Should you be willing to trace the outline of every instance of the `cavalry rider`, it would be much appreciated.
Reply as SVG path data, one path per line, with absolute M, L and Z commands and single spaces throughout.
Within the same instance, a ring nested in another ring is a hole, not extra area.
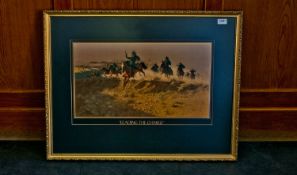
M 151 68 L 152 71 L 155 72 L 159 72 L 159 66 L 156 64 L 154 64 Z
M 114 63 L 110 65 L 109 68 L 110 73 L 113 74 L 119 73 L 120 69 L 116 63 Z
M 125 50 L 126 58 L 127 59 L 129 60 L 127 62 L 130 67 L 134 69 L 136 68 L 136 62 L 141 60 L 140 59 L 140 58 L 135 51 L 132 51 L 132 56 L 130 57 L 128 57 L 127 53 Z
M 185 67 L 185 65 L 180 62 L 178 65 L 178 70 L 183 70 Z
M 177 67 L 178 67 L 177 74 L 181 79 L 184 75 L 184 70 L 183 70 L 185 67 L 185 65 L 180 62 Z
M 166 56 L 164 62 L 164 63 L 166 67 L 170 67 L 171 63 L 171 62 L 168 56 Z
M 164 60 L 163 59 L 160 67 L 160 69 L 162 74 L 166 74 L 165 75 L 168 79 L 169 75 L 173 75 L 173 72 L 171 68 L 171 62 L 168 56 L 166 56 Z
M 196 75 L 196 70 L 192 69 L 190 71 L 190 77 L 191 79 L 195 79 Z

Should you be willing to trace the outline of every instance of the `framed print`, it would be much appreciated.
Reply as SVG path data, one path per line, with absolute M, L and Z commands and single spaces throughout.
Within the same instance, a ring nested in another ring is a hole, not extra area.
M 44 11 L 45 66 L 47 155 L 47 159 L 125 160 L 236 160 L 237 155 L 238 110 L 239 102 L 241 33 L 242 12 L 158 11 Z

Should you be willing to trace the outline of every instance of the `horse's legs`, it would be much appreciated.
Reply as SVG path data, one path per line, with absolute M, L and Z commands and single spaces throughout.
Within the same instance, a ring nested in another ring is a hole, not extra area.
M 144 77 L 145 75 L 145 73 L 142 69 L 141 72 L 143 75 Z

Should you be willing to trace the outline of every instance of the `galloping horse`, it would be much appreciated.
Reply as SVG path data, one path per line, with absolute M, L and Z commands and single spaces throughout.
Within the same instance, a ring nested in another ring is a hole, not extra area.
M 151 68 L 152 71 L 156 73 L 159 72 L 159 66 L 156 64 L 154 64 Z
M 108 74 L 110 77 L 114 75 L 115 75 L 117 78 L 120 73 L 121 75 L 121 68 L 115 63 L 114 63 L 110 65 L 102 68 L 101 71 L 106 78 Z
M 144 70 L 147 69 L 147 65 L 143 62 L 137 63 L 136 62 L 134 66 L 130 65 L 128 61 L 125 61 L 123 64 L 123 73 L 124 81 L 124 85 L 125 87 L 131 77 L 133 78 L 134 77 L 137 72 L 138 74 L 138 72 L 143 74 L 144 77 L 145 75 L 145 74 Z
M 177 74 L 180 79 L 182 79 L 185 73 L 183 69 L 186 67 L 181 63 L 179 63 L 177 71 Z
M 161 66 L 160 64 L 160 68 L 161 74 L 165 74 L 165 75 L 168 79 L 170 75 L 173 75 L 173 72 L 170 66 L 170 64 L 166 64 L 165 61 L 162 61 Z
M 121 68 L 115 63 L 113 63 L 113 64 L 109 66 L 109 74 L 112 75 L 110 76 L 115 75 L 117 78 L 120 73 L 121 75 Z
M 197 77 L 195 76 L 199 77 L 200 75 L 201 74 L 197 73 L 197 71 L 193 69 L 191 69 L 190 72 L 190 78 L 193 80 Z

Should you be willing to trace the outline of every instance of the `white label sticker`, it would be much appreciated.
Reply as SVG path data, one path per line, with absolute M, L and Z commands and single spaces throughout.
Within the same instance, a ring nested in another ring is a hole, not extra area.
M 225 19 L 221 18 L 219 19 L 217 19 L 217 24 L 220 25 L 227 25 L 228 21 L 228 20 L 224 18 Z

